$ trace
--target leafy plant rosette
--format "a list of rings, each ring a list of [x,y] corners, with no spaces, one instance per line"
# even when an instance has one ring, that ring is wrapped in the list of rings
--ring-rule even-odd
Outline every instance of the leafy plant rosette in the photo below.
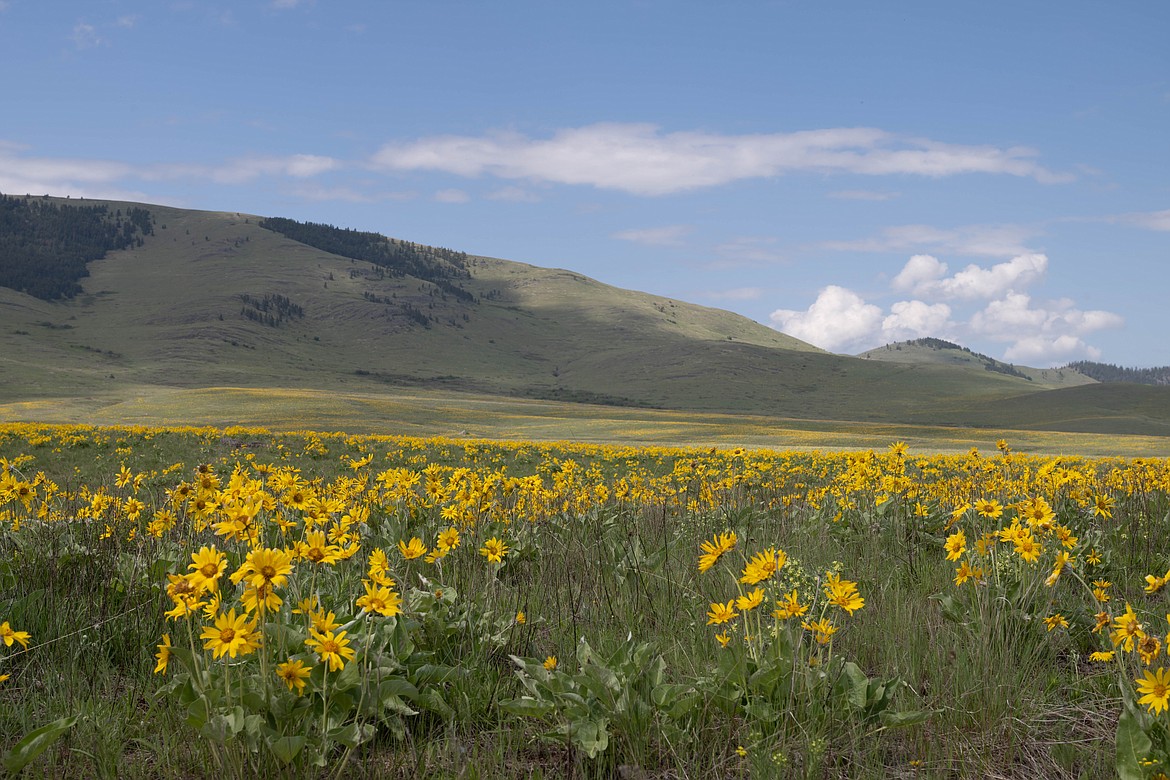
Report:
[[[461,602],[455,589],[420,579],[423,585],[399,596],[384,553],[375,548],[360,584],[352,567],[312,565],[281,548],[253,548],[222,586],[220,580],[227,568],[227,555],[210,546],[193,555],[188,574],[169,574],[168,594],[174,607],[167,615],[178,624],[158,648],[156,672],[175,671],[161,693],[175,697],[187,712],[187,723],[212,744],[222,769],[239,775],[272,770],[292,772],[308,766],[344,765],[345,757],[382,730],[395,736],[455,717],[451,693],[473,676],[466,666],[477,656],[466,652],[469,645],[482,649],[503,646],[513,617],[503,621],[471,602]]]
[[[1159,662],[1170,639],[1151,630],[1161,619],[1140,613],[1126,600],[1123,611],[1114,596],[1115,584],[1107,578],[1108,561],[1096,551],[1101,529],[1089,528],[1078,536],[1070,527],[1077,519],[1072,512],[1061,518],[1043,497],[1034,497],[1005,508],[990,498],[958,507],[952,516],[944,546],[948,561],[959,561],[954,580],[959,595],[937,594],[944,617],[969,629],[974,642],[1012,635],[1021,625],[1033,629],[1021,635],[1037,637],[1072,632],[1091,663],[1113,664],[1122,704],[1116,735],[1116,771],[1123,780],[1170,780],[1170,671]],[[1170,581],[1170,569],[1163,575],[1145,575],[1144,593],[1148,600],[1162,593]],[[1089,518],[1111,515],[1102,509],[1113,503],[1098,495]],[[967,525],[974,525],[974,544],[968,548]]]
[[[711,602],[707,616],[721,650],[713,667],[698,687],[717,705],[749,721],[755,748],[766,748],[785,734],[798,733],[812,745],[821,745],[834,729],[844,724],[860,724],[875,731],[920,723],[930,716],[929,710],[895,710],[895,695],[907,685],[898,678],[878,679],[868,677],[859,665],[835,649],[836,636],[846,621],[866,605],[855,582],[841,578],[838,563],[816,578],[783,550],[773,547],[749,556],[744,553],[738,575],[733,567],[726,570],[739,595],[724,602]],[[702,542],[698,568],[705,573],[726,561],[739,542],[732,531]]]

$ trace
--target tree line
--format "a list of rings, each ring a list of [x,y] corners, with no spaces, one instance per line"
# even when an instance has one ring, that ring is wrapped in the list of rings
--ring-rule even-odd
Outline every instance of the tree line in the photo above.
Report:
[[[1152,385],[1170,385],[1170,366],[1166,366],[1147,368],[1128,368],[1115,365],[1089,361],[1076,361],[1068,364],[1065,368],[1073,370],[1100,382],[1129,383]]]
[[[408,275],[430,282],[457,299],[467,303],[476,303],[475,296],[459,285],[457,280],[471,278],[467,253],[444,248],[428,246],[389,238],[377,233],[345,229],[321,223],[301,222],[284,218],[265,218],[259,223],[260,227],[271,230],[293,240],[336,255],[367,262],[385,269],[398,276]]]
[[[142,246],[144,236],[154,234],[150,211],[140,208],[117,209],[112,215],[107,205],[80,205],[62,204],[42,198],[6,196],[0,193],[0,285],[46,300],[70,298],[82,291],[80,280],[89,275],[87,263],[104,258],[107,252]]]

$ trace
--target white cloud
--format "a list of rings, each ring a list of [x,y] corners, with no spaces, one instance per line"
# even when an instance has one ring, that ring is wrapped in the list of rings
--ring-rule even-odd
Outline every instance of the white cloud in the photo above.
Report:
[[[134,28],[141,17],[135,13],[121,16],[116,20],[115,25],[119,27],[130,29]]]
[[[930,336],[939,337],[976,347],[981,342],[996,342],[1004,345],[1003,359],[1044,367],[1079,358],[1096,359],[1100,352],[1083,339],[1092,333],[1125,325],[1122,317],[1109,311],[1080,309],[1068,298],[1037,302],[1022,289],[1040,279],[1048,267],[1044,255],[1026,255],[986,268],[971,266],[950,276],[946,264],[929,255],[913,256],[892,281],[891,288],[917,297],[892,303],[887,311],[845,287],[825,287],[807,311],[777,310],[770,316],[774,328],[832,351],[856,352],[886,343]],[[938,302],[938,298],[950,299],[954,304]]]
[[[788,258],[784,252],[776,247],[778,240],[773,237],[760,237],[744,236],[735,238],[714,247],[714,253],[718,259],[707,267],[722,268],[765,265],[787,262]]]
[[[1035,336],[1021,338],[1005,351],[1004,358],[1011,362],[1040,367],[1049,367],[1066,364],[1077,359],[1099,360],[1101,353],[1099,349],[1087,344],[1078,337],[1067,335],[1057,337]]]
[[[529,190],[515,186],[507,186],[491,192],[486,195],[486,199],[509,202],[526,203],[535,203],[541,200],[539,196]]]
[[[454,204],[466,203],[470,201],[470,196],[465,191],[458,189],[446,189],[435,192],[434,196],[434,200],[441,203]]]
[[[873,191],[865,190],[846,190],[829,193],[828,197],[836,199],[850,200],[873,201],[877,202],[890,200],[899,197],[898,193],[892,192]]]
[[[1130,225],[1156,231],[1170,231],[1170,209],[1162,211],[1131,213],[1110,217],[1105,220],[1113,223]]]
[[[874,345],[875,335],[880,331],[884,317],[880,307],[867,303],[857,293],[842,287],[833,285],[823,288],[809,309],[803,312],[779,309],[770,314],[770,320],[775,328],[794,337],[830,351],[855,350]]]
[[[79,22],[74,25],[71,36],[72,40],[77,49],[85,49],[95,47],[104,43],[104,39],[99,35],[95,27],[85,22]]]
[[[732,136],[696,131],[665,133],[651,124],[601,123],[561,130],[548,139],[532,139],[517,133],[504,132],[481,136],[434,136],[410,142],[387,144],[373,156],[373,164],[388,170],[436,170],[467,177],[487,174],[501,178],[588,185],[640,195],[655,196],[720,185],[743,179],[773,177],[796,171],[874,175],[904,174],[937,177],[969,173],[990,173],[1020,176],[1047,182],[1067,180],[1035,163],[1036,151],[1019,147],[967,146],[899,136],[872,128],[836,128],[797,132]]]
[[[1124,322],[1123,318],[1111,312],[1096,310],[1085,311],[1075,308],[1074,302],[1066,298],[1049,302],[1046,306],[1034,307],[1030,296],[1022,293],[1010,293],[1001,299],[992,301],[982,310],[976,313],[971,319],[970,325],[975,332],[999,341],[1012,342],[1035,335],[1058,335],[1067,334],[1079,336],[1103,329],[1121,326]]]
[[[919,297],[938,299],[961,299],[972,300],[996,298],[1010,291],[1024,288],[1043,276],[1047,269],[1048,258],[1041,254],[1029,254],[1018,256],[1008,261],[985,268],[972,264],[950,277],[945,276],[948,266],[931,255],[914,255],[890,284],[896,290],[907,291]]]
[[[296,179],[307,179],[340,167],[340,163],[333,158],[314,155],[300,154],[283,157],[242,158],[217,166],[182,164],[162,164],[135,166],[115,161],[29,156],[26,147],[0,141],[0,192],[64,195],[88,197],[114,197],[97,194],[96,185],[102,185],[101,192],[108,193],[117,190],[128,194],[125,182],[134,179],[149,181],[184,179],[206,179],[225,184],[243,184],[263,176],[284,176]]]
[[[899,341],[925,337],[942,337],[948,335],[955,325],[951,321],[952,310],[947,304],[939,303],[934,305],[918,300],[896,302],[891,307],[891,313],[884,318],[881,326],[883,339],[888,342]]]
[[[649,246],[682,246],[686,236],[692,232],[693,228],[687,225],[672,225],[662,227],[635,229],[628,229],[611,234],[612,238]]]
[[[1034,252],[1026,243],[1027,239],[1042,233],[1037,228],[1023,225],[971,225],[945,229],[921,224],[886,227],[879,235],[857,240],[823,242],[820,247],[834,251],[893,252],[906,250],[920,252],[928,250],[950,254],[998,257],[1008,257]]]
[[[764,290],[760,287],[755,287],[749,286],[717,291],[706,291],[698,293],[700,296],[716,300],[741,301],[756,300],[762,297]]]

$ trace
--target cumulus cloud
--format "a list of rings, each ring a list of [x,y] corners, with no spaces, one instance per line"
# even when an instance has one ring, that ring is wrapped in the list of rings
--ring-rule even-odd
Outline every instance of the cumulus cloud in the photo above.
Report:
[[[1101,356],[1100,350],[1086,343],[1081,339],[1072,335],[1048,336],[1039,335],[1020,338],[1004,352],[1005,359],[1012,362],[1043,367],[1048,367],[1081,359],[1096,360]]]
[[[1021,256],[986,268],[971,266],[950,275],[946,264],[929,254],[913,256],[891,282],[891,291],[915,295],[912,299],[897,300],[886,309],[841,286],[823,288],[807,311],[777,310],[770,316],[774,328],[831,351],[857,352],[891,342],[931,336],[945,338],[975,347],[986,342],[1002,344],[1004,360],[1046,367],[1080,358],[1096,359],[1101,353],[1084,338],[1099,331],[1124,326],[1124,318],[1110,311],[1081,309],[1070,298],[1038,301],[1021,289],[1040,280],[1048,266],[1044,255]]]
[[[831,285],[820,290],[817,298],[805,312],[779,309],[770,314],[771,322],[778,330],[819,347],[831,351],[853,350],[871,345],[876,333],[880,331],[884,317],[881,307],[868,303],[856,293],[840,286]]]
[[[948,266],[931,255],[914,255],[890,284],[895,290],[907,291],[919,297],[935,299],[961,299],[972,300],[996,298],[1010,291],[1024,288],[1042,277],[1047,269],[1049,259],[1043,254],[1028,254],[1015,257],[1008,261],[986,268],[972,264],[952,276],[946,276]]]
[[[480,136],[434,136],[410,142],[385,144],[373,157],[373,165],[388,170],[436,170],[467,177],[490,175],[501,178],[584,185],[641,195],[655,196],[721,185],[744,179],[774,177],[798,171],[876,175],[898,174],[937,177],[971,173],[1006,174],[1050,182],[1067,179],[1038,165],[1035,150],[1020,147],[968,146],[900,136],[872,128],[835,128],[774,134],[726,135],[696,131],[665,132],[650,124],[601,123],[558,131],[551,138],[535,139],[510,131]]]
[[[686,236],[692,232],[693,228],[687,225],[673,225],[653,228],[629,229],[610,234],[612,238],[650,246],[682,246]]]
[[[1021,293],[1009,293],[1004,298],[990,301],[984,309],[974,314],[969,324],[975,333],[1000,341],[1013,343],[1037,336],[1055,337],[1062,335],[1080,336],[1107,328],[1119,327],[1124,324],[1123,318],[1114,313],[1098,310],[1085,311],[1076,308],[1074,302],[1068,299],[1060,299],[1041,306],[1034,305],[1031,296]]]
[[[886,342],[900,341],[930,336],[935,337],[948,336],[954,325],[951,321],[952,310],[946,303],[930,304],[919,300],[898,301],[891,306],[891,313],[884,318],[881,325],[882,339]]]

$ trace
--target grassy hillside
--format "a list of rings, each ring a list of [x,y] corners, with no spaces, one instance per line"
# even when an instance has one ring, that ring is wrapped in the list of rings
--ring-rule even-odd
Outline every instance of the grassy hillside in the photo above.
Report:
[[[173,388],[274,388],[377,396],[424,390],[633,407],[889,424],[995,425],[1000,401],[1085,380],[1051,371],[1028,378],[945,361],[863,359],[829,354],[739,315],[602,284],[576,273],[460,253],[458,291],[444,283],[317,249],[261,227],[257,216],[149,206],[154,231],[139,245],[91,263],[80,294],[70,300],[46,301],[0,287],[0,402],[21,403],[59,398],[62,410],[90,400],[104,407]],[[1055,431],[1068,420],[1098,419],[1094,431],[1142,428],[1159,434],[1170,427],[1170,403],[1152,403],[1149,414],[1132,410],[1133,397],[1106,390],[1101,397],[1054,396],[1041,402]],[[139,204],[109,203],[115,210]]]
[[[1004,363],[988,356],[940,339],[927,338],[893,343],[857,355],[863,359],[916,365],[929,364],[946,365],[986,372],[998,373],[1024,379],[1033,383],[1034,389],[1044,389],[1082,385],[1097,381],[1071,367],[1044,369]]]

